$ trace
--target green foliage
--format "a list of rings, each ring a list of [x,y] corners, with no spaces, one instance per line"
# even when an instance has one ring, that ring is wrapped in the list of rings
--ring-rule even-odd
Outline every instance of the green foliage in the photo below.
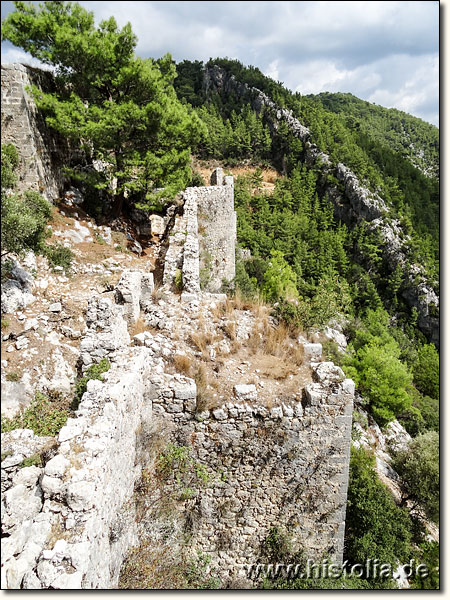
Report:
[[[323,355],[324,355],[326,361],[330,361],[339,366],[342,366],[344,358],[344,354],[340,351],[336,342],[329,340],[322,342]]]
[[[35,454],[31,456],[24,459],[20,465],[20,468],[34,466],[42,467],[43,465],[43,460],[41,455],[39,454]]]
[[[69,411],[58,409],[53,407],[49,399],[41,393],[37,392],[33,401],[23,412],[11,419],[6,418],[2,418],[1,432],[6,432],[21,428],[32,429],[36,436],[55,436],[60,430],[66,422],[69,415]]]
[[[425,344],[419,348],[416,361],[413,366],[414,382],[421,393],[435,399],[439,399],[439,355],[434,345],[432,344]]]
[[[1,318],[1,329],[5,329],[9,326],[10,322],[8,318],[7,320],[6,316],[5,318]]]
[[[261,555],[269,562],[274,562],[278,563],[283,562],[289,563],[293,557],[292,539],[285,529],[277,527],[272,527],[268,533],[261,546]]]
[[[46,256],[51,267],[59,266],[63,267],[63,268],[66,273],[70,273],[73,259],[74,255],[73,251],[69,248],[67,248],[61,244],[57,244],[55,245],[45,245],[43,248],[43,254]]]
[[[257,281],[255,277],[250,277],[243,262],[237,260],[236,265],[235,286],[240,292],[242,296],[247,299],[252,299],[257,296],[259,291]]]
[[[407,499],[413,500],[416,506],[423,508],[430,519],[438,523],[439,519],[439,436],[437,432],[431,431],[412,439],[406,450],[397,452],[394,458],[392,465],[401,477],[405,503]]]
[[[160,454],[157,465],[157,473],[160,478],[170,484],[174,488],[171,496],[177,500],[187,500],[198,494],[198,490],[207,487],[213,483],[215,476],[208,472],[205,465],[195,460],[192,455],[190,446],[180,446],[169,442],[164,452]]]
[[[15,2],[16,11],[8,14],[2,25],[3,38],[24,49],[43,62],[54,67],[57,92],[48,94],[34,86],[33,92],[37,105],[46,115],[46,123],[74,142],[82,145],[92,160],[107,160],[106,181],[98,184],[100,188],[108,187],[109,194],[114,197],[114,213],[120,213],[126,193],[136,196],[144,205],[161,196],[153,189],[164,187],[164,198],[169,199],[190,180],[190,144],[201,137],[204,130],[200,120],[177,100],[173,86],[176,70],[169,55],[157,60],[136,58],[134,52],[137,41],[129,23],[120,29],[112,16],[95,26],[93,14],[74,2],[48,2],[38,5]]]
[[[75,386],[75,392],[73,402],[73,409],[77,409],[83,395],[87,389],[87,385],[88,381],[95,379],[100,381],[104,381],[103,374],[109,370],[111,365],[107,359],[103,358],[96,364],[91,365],[85,372],[85,374],[80,378],[78,380]]]
[[[424,578],[415,575],[410,583],[411,585],[411,589],[423,589],[436,590],[440,589],[439,569],[440,555],[439,543],[434,541],[428,541],[420,543],[416,559],[417,563],[427,565],[429,574]]]
[[[368,580],[357,577],[342,574],[337,577],[314,577],[310,578],[302,577],[287,579],[279,579],[274,581],[266,580],[263,585],[263,589],[290,590],[342,590],[346,589],[353,590],[394,589],[396,589],[395,581],[389,580]]]
[[[1,250],[2,256],[10,254],[22,254],[29,250],[40,252],[44,246],[44,241],[47,236],[47,223],[51,215],[51,206],[41,195],[34,191],[27,191],[23,196],[13,193],[17,178],[15,172],[18,162],[18,154],[16,149],[13,145],[9,144],[1,147],[2,182],[1,193],[1,218],[2,222],[1,233]]]
[[[358,411],[354,410],[352,416],[352,421],[353,423],[357,423],[363,427],[363,429],[367,429],[368,427],[368,420],[366,415]]]
[[[175,286],[178,292],[181,292],[183,288],[183,284],[182,271],[179,269],[177,269],[175,275]]]
[[[380,564],[385,563],[396,565],[398,560],[402,561],[410,558],[411,548],[411,531],[412,525],[407,510],[397,507],[390,493],[384,485],[380,482],[374,469],[375,459],[371,453],[362,448],[358,449],[352,448],[351,453],[345,539],[345,558],[352,564],[364,564],[369,559],[378,560]]]
[[[407,366],[399,360],[400,348],[388,331],[388,314],[379,308],[377,311],[368,311],[364,327],[356,332],[355,338],[350,345],[350,353],[346,358],[344,369],[348,377],[352,378],[363,396],[369,401],[370,409],[379,424],[384,425],[399,415],[411,406],[412,402],[410,391],[412,376]]]
[[[297,297],[296,278],[293,270],[284,258],[281,251],[272,250],[270,255],[268,267],[264,275],[264,279],[261,291],[266,300],[271,301],[276,301],[280,299],[287,300],[292,300]]]
[[[3,196],[3,191],[14,189],[17,181],[17,176],[15,172],[18,165],[19,157],[17,150],[13,144],[2,145],[1,146],[1,180],[2,198]]]

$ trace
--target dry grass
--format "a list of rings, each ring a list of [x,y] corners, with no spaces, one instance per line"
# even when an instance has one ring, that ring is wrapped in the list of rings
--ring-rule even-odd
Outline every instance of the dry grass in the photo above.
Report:
[[[136,323],[131,327],[129,332],[131,338],[136,335],[140,333],[142,333],[149,330],[149,327],[145,322],[141,315]]]
[[[190,376],[192,365],[192,361],[187,355],[181,354],[175,354],[172,358],[173,363],[175,368],[177,372],[181,373],[187,376]]]

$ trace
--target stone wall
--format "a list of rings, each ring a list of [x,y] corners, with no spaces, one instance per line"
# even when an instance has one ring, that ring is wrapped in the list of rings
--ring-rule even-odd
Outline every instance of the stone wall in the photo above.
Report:
[[[19,180],[17,189],[21,192],[31,188],[42,193],[48,200],[53,201],[60,197],[64,182],[62,169],[67,163],[69,155],[69,150],[66,142],[49,131],[45,124],[43,117],[39,113],[30,92],[25,88],[34,84],[47,91],[52,85],[52,78],[50,73],[19,64],[2,64],[1,71],[2,104],[1,109],[1,144],[13,143],[18,150],[20,158],[18,170]]]
[[[134,337],[138,347],[130,347],[126,323],[133,324],[138,316],[136,307],[150,308],[148,274],[125,271],[114,292],[91,298],[86,314],[88,329],[81,343],[81,362],[86,366],[106,356],[112,365],[104,381],[90,380],[74,418],[68,420],[56,439],[35,437],[30,430],[18,430],[2,435],[2,447],[13,452],[2,463],[3,520],[4,532],[2,581],[4,589],[49,589],[107,589],[117,587],[121,565],[129,550],[145,536],[145,517],[136,522],[138,503],[137,490],[143,471],[151,472],[155,488],[159,480],[147,457],[162,450],[155,446],[156,435],[147,435],[148,430],[161,434],[165,446],[169,441],[189,448],[211,476],[208,484],[195,497],[180,501],[178,510],[185,527],[189,521],[191,550],[210,554],[212,567],[218,570],[223,586],[247,580],[246,566],[261,561],[261,546],[274,526],[290,532],[295,549],[303,550],[308,558],[320,559],[325,553],[338,561],[342,560],[354,386],[333,363],[312,362],[313,382],[306,386],[302,401],[274,398],[270,410],[258,404],[255,385],[235,385],[234,396],[217,408],[203,411],[197,407],[197,386],[191,378],[167,372],[163,358],[175,350],[160,336],[145,332]],[[43,456],[45,465],[20,468],[22,459],[37,452]],[[316,360],[321,352],[320,343],[305,346],[307,360]],[[205,293],[203,301],[216,304],[225,298]],[[154,299],[159,308],[165,305]]]
[[[250,566],[261,562],[263,543],[273,528],[291,533],[294,550],[302,550],[307,558],[318,560],[325,555],[338,562],[342,561],[344,537],[354,385],[351,380],[345,380],[341,369],[330,363],[320,363],[314,369],[315,382],[306,387],[304,401],[291,405],[283,404],[275,399],[271,410],[232,397],[224,406],[200,414],[195,411],[196,391],[194,383],[174,381],[164,388],[155,390],[153,397],[153,416],[161,425],[173,422],[171,440],[178,445],[192,447],[196,458],[207,467],[212,483],[200,491],[193,501],[186,501],[184,516],[190,520],[190,542],[193,548],[211,555],[213,566],[220,575],[222,582],[229,585],[244,580]]]
[[[233,282],[235,275],[236,216],[234,209],[234,186],[232,177],[226,177],[223,183],[222,169],[216,169],[211,178],[217,185],[206,187],[189,187],[182,195],[183,213],[175,218],[174,228],[169,236],[169,245],[165,258],[163,281],[164,285],[173,288],[178,270],[181,275],[181,283],[185,297],[191,297],[202,289],[214,293],[220,291],[224,282]]]
[[[211,292],[216,292],[220,291],[224,282],[233,282],[235,275],[236,218],[234,207],[234,185],[232,177],[225,177],[222,182],[222,169],[215,169],[211,179],[212,186],[195,188],[195,193],[198,209],[199,242],[200,246],[200,268],[205,284],[205,289]]]

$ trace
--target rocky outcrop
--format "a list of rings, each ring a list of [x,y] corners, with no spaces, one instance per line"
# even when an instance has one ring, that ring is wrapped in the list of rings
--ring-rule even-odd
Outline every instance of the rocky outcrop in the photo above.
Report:
[[[319,167],[323,175],[323,184],[334,206],[336,217],[350,226],[364,222],[369,222],[371,228],[379,234],[382,241],[383,258],[392,272],[399,264],[404,271],[405,282],[403,296],[407,303],[418,310],[418,325],[428,338],[439,347],[439,299],[433,288],[434,284],[428,280],[422,267],[411,263],[408,259],[408,236],[400,237],[399,223],[389,219],[389,210],[384,200],[377,194],[369,190],[350,169],[341,163],[334,165],[327,154],[321,152],[312,140],[310,131],[289,110],[280,108],[265,94],[259,90],[237,81],[235,77],[218,66],[214,65],[205,69],[204,76],[204,88],[207,93],[213,91],[228,95],[232,94],[248,100],[256,111],[260,111],[264,107],[272,129],[277,129],[280,122],[284,122],[295,137],[301,140],[304,145],[304,160],[306,165]],[[328,174],[334,175],[343,187],[343,192],[327,182]]]

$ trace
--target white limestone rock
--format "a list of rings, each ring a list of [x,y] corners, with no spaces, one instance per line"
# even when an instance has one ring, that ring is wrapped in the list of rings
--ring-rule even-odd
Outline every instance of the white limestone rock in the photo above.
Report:
[[[257,400],[257,390],[254,384],[240,384],[234,386],[233,390],[235,398],[240,402],[253,402]]]
[[[19,310],[24,308],[35,301],[36,298],[30,292],[23,290],[19,283],[14,280],[9,280],[2,284],[1,297],[1,312],[5,314],[12,314]]]

